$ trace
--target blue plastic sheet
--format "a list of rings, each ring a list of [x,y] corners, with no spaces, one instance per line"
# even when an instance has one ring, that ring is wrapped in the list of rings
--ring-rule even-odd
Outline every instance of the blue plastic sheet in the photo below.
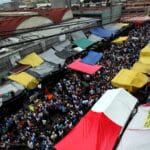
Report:
[[[86,64],[95,65],[99,60],[100,62],[101,57],[102,59],[103,54],[101,53],[100,53],[93,51],[89,51],[88,55],[86,56],[82,59],[81,58],[81,62],[85,63]]]
[[[103,28],[95,27],[97,28],[94,28],[90,29],[90,31],[91,33],[101,37],[104,38],[109,38],[115,35],[116,33],[116,31],[114,30],[110,30]]]

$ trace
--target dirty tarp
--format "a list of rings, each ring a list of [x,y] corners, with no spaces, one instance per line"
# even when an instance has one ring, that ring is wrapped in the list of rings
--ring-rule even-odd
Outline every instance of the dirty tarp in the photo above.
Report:
[[[96,42],[102,41],[104,38],[102,38],[93,34],[92,34],[87,38],[91,41]]]
[[[59,64],[64,65],[65,59],[62,59],[55,54],[56,53],[51,47],[49,50],[42,53],[40,55],[45,61],[56,64],[57,66]]]
[[[68,40],[66,40],[62,42],[58,42],[60,43],[58,44],[59,43],[53,44],[53,48],[57,51],[61,51],[65,49],[66,47],[70,47],[71,49],[71,42]]]
[[[86,37],[83,31],[76,31],[78,32],[73,32],[71,35],[73,40],[76,41],[74,40],[82,39],[82,38],[86,39]]]
[[[54,71],[56,70],[56,66],[51,64],[47,62],[44,63],[34,68],[31,68],[27,70],[27,72],[37,78],[43,78],[50,74]]]

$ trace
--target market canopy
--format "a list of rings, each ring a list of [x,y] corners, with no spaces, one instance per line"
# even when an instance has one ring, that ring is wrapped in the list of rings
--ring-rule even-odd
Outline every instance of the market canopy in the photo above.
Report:
[[[109,38],[115,35],[116,31],[112,30],[105,29],[105,28],[96,27],[91,29],[90,28],[90,32],[95,35],[99,36],[103,38]]]
[[[72,38],[74,41],[80,39],[86,39],[87,38],[84,33],[83,31],[79,31],[71,33]]]
[[[88,55],[81,59],[81,63],[82,62],[86,64],[94,65],[95,64],[99,61],[100,61],[101,57],[102,59],[103,54],[101,53],[99,53],[94,51],[90,51],[89,50]]]
[[[57,66],[59,64],[64,65],[65,59],[62,59],[56,55],[54,50],[51,48],[49,50],[42,53],[40,55],[45,61],[56,64]]]
[[[103,96],[98,100],[92,108],[80,121],[64,138],[55,145],[56,150],[112,150],[118,137],[122,129],[125,125],[131,113],[137,102],[137,99],[131,95],[126,91],[122,89],[115,89],[111,90],[107,90]]]
[[[113,24],[108,24],[104,26],[104,28],[109,30],[118,31],[125,27],[126,27],[130,24],[126,23],[111,23]]]
[[[29,74],[25,72],[20,72],[22,73],[15,74],[8,76],[9,79],[15,81],[20,84],[24,86],[24,87],[28,89],[32,89],[36,87],[37,86],[39,82],[36,78]]]
[[[95,43],[96,42],[90,41],[90,40],[86,38],[81,38],[83,39],[78,39],[72,42],[79,47],[82,47],[80,48],[85,49]]]
[[[143,56],[150,56],[150,43],[149,43],[141,50],[140,54],[141,58]]]
[[[149,64],[145,64],[138,62],[136,62],[131,69],[136,71],[150,75],[150,65]]]
[[[134,70],[123,69],[121,70],[120,70],[118,74],[113,78],[111,82],[114,87],[122,87],[126,89],[131,92],[134,92],[139,89],[143,87],[148,81],[148,77],[145,75],[141,73]]]
[[[2,103],[6,103],[5,102],[10,100],[12,97],[11,92],[13,91],[15,96],[19,95],[24,89],[25,88],[21,85],[15,82],[9,82],[1,86],[0,87],[0,98],[2,98]]]
[[[65,41],[54,44],[53,43],[53,48],[58,51],[62,51],[63,50],[67,47],[70,47],[71,49],[71,43],[68,39],[66,40]]]
[[[112,43],[120,44],[127,41],[128,40],[128,36],[121,36],[112,41]]]
[[[56,66],[51,64],[47,62],[44,63],[34,68],[31,68],[27,70],[27,72],[37,78],[43,78],[47,76],[48,75],[49,75],[54,71],[56,71]]]
[[[96,42],[102,41],[104,38],[102,38],[96,35],[92,34],[87,38],[91,41]]]
[[[55,55],[63,59],[67,59],[67,58],[72,56],[78,53],[72,49],[69,50],[65,49],[59,52],[56,52]]]
[[[139,61],[140,62],[144,64],[149,64],[150,66],[150,56],[140,56]]]
[[[92,65],[86,64],[80,61],[82,60],[80,58],[76,60],[72,63],[67,66],[68,68],[78,71],[89,74],[91,74],[91,75],[96,73],[102,66],[100,65]]]
[[[26,56],[21,60],[20,59],[19,63],[25,65],[29,65],[33,67],[34,67],[38,66],[44,62],[43,59],[34,52]]]
[[[149,150],[150,148],[150,106],[146,106],[145,105],[138,107],[138,110],[134,117],[130,122],[122,137],[117,149],[118,150]]]

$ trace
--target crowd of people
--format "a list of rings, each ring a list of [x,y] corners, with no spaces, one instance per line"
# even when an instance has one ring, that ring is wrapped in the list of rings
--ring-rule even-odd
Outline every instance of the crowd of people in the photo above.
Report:
[[[48,150],[53,149],[55,144],[67,134],[76,124],[82,117],[93,105],[101,96],[107,89],[113,88],[111,84],[111,80],[121,68],[130,68],[137,59],[138,59],[140,50],[150,41],[150,23],[145,23],[144,25],[135,28],[129,31],[128,37],[129,37],[128,41],[118,45],[116,44],[110,44],[110,47],[103,49],[99,48],[103,51],[103,56],[102,60],[97,63],[103,65],[102,69],[92,76],[85,74],[73,71],[69,69],[65,66],[64,69],[66,73],[63,78],[59,79],[59,81],[53,86],[51,91],[47,91],[49,87],[45,87],[46,90],[40,92],[41,94],[35,99],[28,99],[28,102],[24,104],[23,108],[19,109],[16,113],[5,117],[0,123],[0,149],[13,149],[13,146],[21,146],[26,147],[29,149]]]

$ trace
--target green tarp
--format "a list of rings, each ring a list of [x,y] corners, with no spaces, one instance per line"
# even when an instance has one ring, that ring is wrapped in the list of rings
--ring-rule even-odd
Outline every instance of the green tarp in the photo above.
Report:
[[[75,40],[74,43],[76,45],[79,47],[83,48],[84,49],[85,49],[91,45],[95,43],[94,42],[89,40],[85,38],[83,38],[81,39]]]

